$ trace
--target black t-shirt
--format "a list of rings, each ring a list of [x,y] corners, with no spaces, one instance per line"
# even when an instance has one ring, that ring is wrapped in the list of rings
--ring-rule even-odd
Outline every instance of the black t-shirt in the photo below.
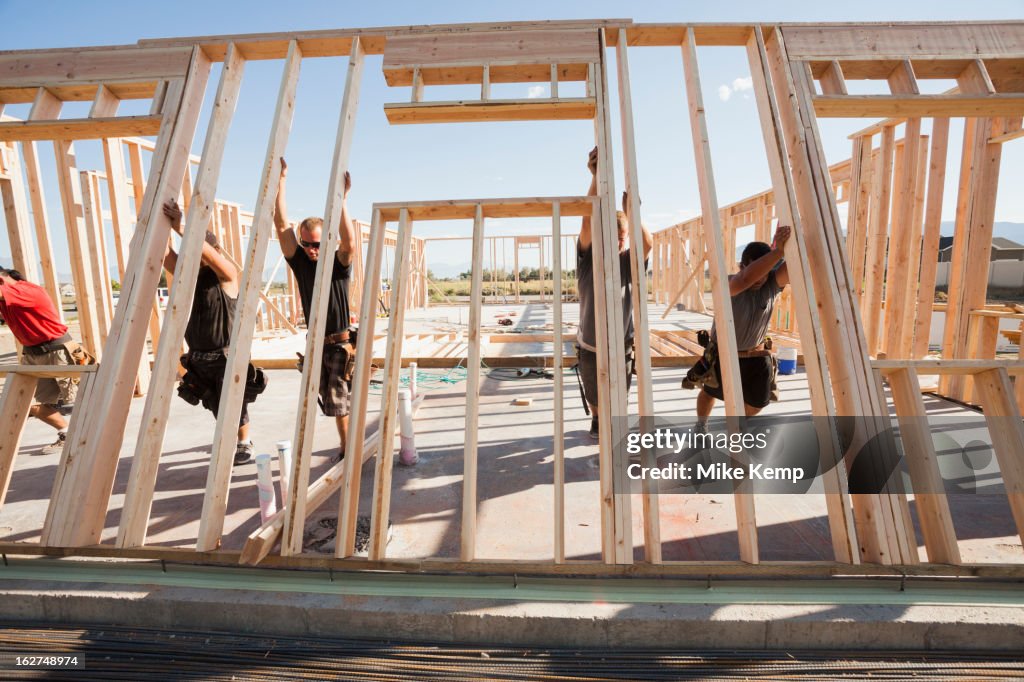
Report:
[[[593,244],[586,248],[582,247],[577,238],[577,278],[580,302],[577,341],[580,346],[596,353],[595,300],[593,270]],[[632,270],[631,249],[627,248],[619,254],[620,263],[621,297],[625,341],[628,348],[634,337],[632,289]],[[645,260],[645,270],[648,265]]]
[[[191,351],[209,352],[225,348],[230,345],[231,324],[236,305],[237,299],[231,298],[225,293],[215,272],[210,267],[202,266],[199,271],[189,319],[185,333],[185,339]]]
[[[342,265],[335,255],[332,259],[334,265],[331,276],[327,318],[325,334],[333,334],[347,330],[350,325],[350,312],[348,290],[352,270],[351,265]],[[315,281],[317,262],[310,260],[302,248],[297,248],[295,254],[286,260],[295,275],[304,314],[308,325],[310,318],[310,311],[313,289]]]

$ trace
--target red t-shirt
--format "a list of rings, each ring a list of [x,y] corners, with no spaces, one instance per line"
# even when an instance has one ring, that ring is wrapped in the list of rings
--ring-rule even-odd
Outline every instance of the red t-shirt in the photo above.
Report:
[[[16,281],[6,278],[0,281],[0,291],[3,297],[0,301],[0,314],[9,326],[15,337],[23,346],[35,346],[62,337],[67,331],[67,326],[62,323],[59,315],[52,301],[45,290],[39,286],[26,281]]]

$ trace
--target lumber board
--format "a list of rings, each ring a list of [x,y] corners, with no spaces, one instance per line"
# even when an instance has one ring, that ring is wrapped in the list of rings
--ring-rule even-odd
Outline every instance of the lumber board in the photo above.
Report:
[[[109,269],[105,257],[106,248],[102,218],[102,211],[97,184],[93,172],[83,171],[79,174],[81,185],[82,206],[86,240],[85,245],[89,251],[85,261],[91,270],[92,278],[95,288],[93,292],[100,344],[104,345],[110,329],[112,314],[112,300]]]
[[[126,170],[124,160],[124,149],[121,139],[104,138],[101,142],[106,173],[107,192],[116,261],[119,281],[124,280],[128,257],[128,246],[125,239],[130,219],[127,189]],[[121,101],[107,86],[99,86],[90,116],[114,115]],[[142,395],[147,392],[150,381],[150,369],[147,353],[139,364],[136,391],[136,395]]]
[[[412,86],[419,74],[419,82],[425,85],[481,85],[481,100],[489,99],[491,83],[548,83],[553,69],[560,81],[569,82],[585,81],[588,73],[587,63],[534,63],[487,61],[468,65],[458,63],[425,65],[412,64],[402,67],[391,68],[385,71],[385,79],[389,86]]]
[[[622,308],[619,304],[621,276],[617,245],[616,199],[614,185],[607,65],[605,59],[605,36],[602,31],[599,35],[602,59],[591,68],[590,90],[599,104],[594,123],[595,139],[598,151],[597,178],[597,202],[591,224],[594,288],[599,430],[599,467],[601,502],[602,556],[606,563],[633,563],[632,521],[630,512],[631,496],[622,493],[629,490],[629,482],[624,478],[628,462],[623,445],[625,436],[622,421],[612,417],[627,415],[628,401],[622,369],[625,365],[625,350],[620,340],[624,327]]]
[[[863,140],[860,146],[861,155],[857,170],[855,191],[851,196],[849,204],[851,221],[851,245],[849,249],[853,260],[852,271],[854,291],[861,300],[861,310],[863,311],[864,274],[868,237],[868,222],[874,166],[872,158],[873,143],[871,138],[859,138]],[[854,150],[859,149],[855,142]]]
[[[641,218],[641,205],[629,69],[627,41],[619,41],[616,47],[616,60],[618,76],[619,116],[623,149],[624,171],[628,205],[624,207],[629,218],[632,298],[633,309],[635,362],[637,378],[638,405],[642,430],[652,431],[655,413],[650,360],[651,356],[647,298],[648,294],[647,268]],[[660,563],[662,559],[659,509],[657,492],[653,481],[645,479],[641,500],[642,504],[645,559],[652,563]],[[650,468],[657,466],[653,453],[648,448],[643,454],[644,465]]]
[[[873,354],[877,351],[881,329],[882,296],[885,277],[886,248],[889,229],[889,208],[892,191],[892,183],[895,147],[895,131],[892,126],[882,130],[879,154],[872,176],[872,189],[868,239],[864,276],[865,280],[862,307],[866,321],[865,330],[869,353]]]
[[[942,356],[948,358],[961,356],[963,343],[967,333],[968,317],[963,308],[963,293],[967,276],[966,266],[969,237],[969,207],[971,199],[972,165],[975,161],[977,134],[976,127],[984,122],[977,119],[966,119],[964,123],[962,143],[960,171],[958,183],[953,245],[950,259],[946,314],[943,331]],[[939,384],[941,394],[960,399],[963,388],[963,381],[943,378]]]
[[[127,415],[132,395],[121,387],[133,386],[144,345],[154,294],[159,280],[159,269],[170,228],[170,220],[163,215],[160,198],[167,196],[170,188],[178,186],[188,161],[188,153],[196,128],[211,62],[195,48],[186,78],[172,82],[164,102],[164,121],[152,165],[153,171],[140,212],[141,217],[133,241],[127,276],[122,284],[121,298],[104,351],[107,362],[101,364],[95,378],[90,401],[81,415],[85,422],[76,441],[68,443],[76,454],[67,471],[57,473],[67,481],[51,504],[60,503],[50,528],[44,528],[43,542],[70,545],[92,544],[98,541],[104,525]],[[68,500],[76,501],[73,509]]]
[[[88,236],[84,215],[82,189],[72,142],[61,140],[54,142],[57,173],[70,255],[82,344],[88,352],[99,360],[104,356],[100,335],[100,327],[94,300],[95,282],[87,252]]]
[[[99,87],[106,87],[118,98],[124,100],[152,99],[157,90],[159,81],[153,80],[131,81],[112,81],[108,80],[93,82],[82,80],[65,85],[47,85],[46,89],[59,101],[92,101]],[[27,86],[23,87],[0,87],[0,105],[6,103],[10,104],[29,103],[34,101],[39,86]]]
[[[235,50],[230,50],[222,70],[206,135],[200,164],[186,220],[169,298],[152,369],[151,386],[143,409],[142,426],[137,437],[127,491],[116,542],[119,547],[139,546],[145,543],[159,463],[171,405],[175,397],[179,350],[182,345],[200,265],[206,227],[210,220],[223,154],[243,75],[244,62]]]
[[[360,482],[355,463],[364,461],[362,453],[365,435],[369,384],[372,373],[373,342],[357,343],[350,412],[350,420],[346,445],[346,456],[344,460],[344,479],[339,504],[336,547],[336,558],[350,557],[354,552],[354,547],[360,495]],[[365,262],[361,304],[359,310],[359,329],[363,339],[374,339],[376,320],[376,296],[380,289],[382,264],[387,223],[381,218],[381,211],[374,205],[372,212],[369,241]]]
[[[988,425],[992,443],[1019,537],[1024,541],[1024,459],[1021,455],[1024,450],[1024,422],[1020,419],[1021,407],[1017,405],[1009,377],[1005,369],[997,368],[974,375],[975,390],[978,392]]]
[[[0,509],[2,509],[13,471],[14,465],[24,426],[33,401],[33,397],[39,377],[24,373],[9,376],[5,381],[0,399]]]
[[[1002,22],[925,23],[915,22],[898,24],[851,24],[807,26],[786,25],[781,29],[785,39],[790,60],[822,59],[881,60],[959,58],[1024,58],[1024,42],[1018,25]]]
[[[865,436],[872,437],[878,432],[882,437],[877,441],[882,451],[895,450],[895,442],[886,429],[884,420],[878,417],[887,413],[882,388],[869,366],[869,348],[863,334],[855,299],[852,295],[846,259],[842,252],[841,226],[812,102],[813,84],[807,71],[796,68],[791,63],[790,71],[809,144],[808,149],[819,207],[823,218],[824,234],[824,245],[831,263],[838,296],[834,299],[842,321],[837,329],[845,329],[846,338],[851,346],[848,359],[862,404],[859,414],[880,416],[860,422],[865,428]],[[904,563],[918,563],[918,558],[909,507],[899,479],[889,478],[884,493],[876,497],[881,506],[892,560]]]
[[[724,402],[727,416],[737,421],[746,414],[741,387],[735,328],[728,278],[728,271],[714,176],[693,31],[689,28],[682,50],[688,106],[702,210],[711,240],[709,252],[715,323],[721,368]],[[734,496],[737,516],[737,532],[741,559],[750,563],[758,563],[759,557],[754,498],[741,485]],[[736,428],[738,422],[729,428]]]
[[[40,378],[55,378],[84,375],[97,371],[98,365],[35,365],[13,364],[1,364],[0,369],[0,376],[23,374]]]
[[[793,169],[792,178],[809,263],[814,262],[816,267],[809,269],[821,316],[822,337],[827,355],[829,375],[837,415],[859,416],[872,413],[870,407],[862,400],[866,377],[858,374],[849,359],[853,353],[851,331],[846,327],[847,311],[843,308],[834,268],[838,265],[833,258],[828,240],[827,220],[831,217],[831,207],[822,207],[814,166],[816,141],[803,117],[810,113],[801,105],[794,81],[799,69],[790,70],[781,34],[777,31],[765,38],[765,50],[780,111],[780,132],[785,136],[787,156]],[[859,551],[863,561],[891,561],[884,530],[881,526],[881,503],[875,496],[852,496]],[[848,443],[849,451],[860,451],[857,443]],[[868,434],[855,432],[865,443]]]
[[[894,181],[897,193],[893,208],[893,220],[886,273],[885,297],[887,304],[884,331],[884,347],[888,357],[905,357],[906,353],[901,345],[905,320],[904,313],[911,293],[911,284],[908,280],[911,257],[912,231],[921,227],[913,224],[919,159],[921,119],[911,118],[906,121],[906,134],[904,148],[898,151],[898,160]]]
[[[237,439],[238,420],[242,410],[247,373],[262,284],[263,273],[272,225],[274,208],[280,181],[281,158],[285,151],[291,126],[302,56],[297,45],[293,42],[283,69],[255,205],[253,223],[244,266],[241,276],[235,314],[231,324],[231,345],[228,350],[224,378],[224,388],[221,393],[197,545],[198,550],[212,549],[220,544]],[[202,229],[207,225],[208,219],[195,227]]]
[[[400,214],[398,246],[395,251],[395,262],[392,280],[395,284],[393,309],[398,313],[389,321],[384,373],[384,390],[381,400],[381,412],[380,423],[381,443],[375,470],[368,555],[374,559],[383,559],[386,553],[387,531],[389,520],[395,433],[398,419],[398,403],[397,398],[401,359],[405,311],[403,303],[407,294],[412,225],[408,212],[404,210]]]
[[[553,559],[555,563],[563,563],[565,559],[565,490],[564,423],[564,405],[563,348],[566,335],[562,335],[563,321],[562,298],[562,230],[559,204],[554,204],[552,214],[552,246],[553,304],[552,317],[554,334],[558,334],[561,342],[554,345],[552,354],[553,380],[553,482],[554,546]]]
[[[94,139],[156,135],[160,130],[162,117],[153,115],[139,115],[97,118],[15,121],[0,122],[0,141],[37,141]]]
[[[971,375],[994,369],[1002,369],[1011,374],[1024,374],[1024,362],[1019,360],[1003,359],[943,359],[897,360],[872,360],[872,367],[886,373],[912,367],[918,375],[932,375],[947,376]]]
[[[748,578],[781,579],[819,578],[841,580],[890,578],[894,585],[913,579],[970,578],[1001,581],[1008,579],[1018,580],[1024,577],[1024,566],[1017,564],[966,564],[958,566],[928,563],[896,567],[875,564],[851,565],[833,561],[767,561],[755,566],[737,561],[667,561],[659,565],[640,563],[626,566],[576,559],[559,565],[548,561],[478,560],[468,564],[452,558],[370,560],[360,557],[339,559],[319,554],[307,554],[296,557],[268,556],[262,563],[266,568],[332,571],[375,571],[419,573],[558,576],[635,577],[720,578]],[[27,542],[1,542],[0,552],[12,556],[45,556],[66,558],[100,558],[158,562],[169,564],[225,566],[237,567],[241,553],[237,549],[200,553],[186,548],[164,547],[146,547],[123,550],[106,545],[79,547],[49,547]]]
[[[917,512],[929,562],[959,564],[961,560],[952,519],[942,477],[938,465],[936,452],[926,418],[927,413],[921,394],[921,388],[914,368],[901,368],[888,373],[887,377],[897,414],[904,455],[911,478]]]
[[[390,124],[454,123],[485,121],[585,120],[594,119],[596,106],[592,97],[544,99],[501,99],[388,103],[383,107]]]
[[[564,30],[529,30],[409,35],[389,37],[385,48],[383,66],[386,76],[389,70],[412,65],[474,65],[492,62],[510,62],[545,64],[596,62],[599,57],[596,31],[592,29],[568,29]]]
[[[168,47],[139,47],[129,46],[32,50],[0,53],[0,89],[15,88],[55,87],[85,81],[92,83],[126,80],[131,82],[165,80],[183,77],[188,69],[193,52],[192,45]]]
[[[317,263],[307,328],[307,334],[298,412],[293,443],[293,459],[290,480],[289,503],[286,507],[282,554],[300,553],[302,549],[302,537],[306,515],[304,491],[308,485],[310,460],[315,430],[317,402],[322,367],[324,336],[326,332],[332,273],[337,257],[345,196],[345,179],[354,132],[365,53],[358,38],[353,43],[340,110],[324,214],[323,249]],[[361,237],[357,237],[357,250],[361,250]]]
[[[799,212],[794,177],[787,171],[785,134],[783,113],[793,114],[781,110],[772,81],[781,74],[772,74],[761,28],[755,28],[747,42],[747,52],[753,87],[775,198],[775,207],[780,224],[789,224],[793,230],[786,247],[787,268],[796,301],[795,309],[802,331],[800,343],[807,376],[813,415],[820,416],[837,414],[829,383],[829,366],[821,319],[807,251],[805,228]],[[845,470],[842,466],[830,466],[842,455],[839,437],[832,424],[824,424],[819,420],[819,441],[822,445],[823,468],[830,473],[824,477],[827,511],[834,557],[839,561],[855,564],[860,562],[857,534]]]
[[[468,350],[465,401],[465,435],[463,453],[463,476],[460,536],[460,556],[463,561],[472,561],[475,557],[476,543],[478,452],[479,435],[480,371],[481,343],[480,333],[482,309],[483,250],[485,225],[481,206],[477,206],[473,227],[471,297],[467,335]]]
[[[919,313],[917,304],[920,286],[920,271],[922,266],[923,224],[925,210],[927,173],[929,153],[928,136],[922,136],[918,160],[914,196],[914,206],[911,227],[911,241],[909,249],[908,289],[905,295],[901,333],[899,341],[900,356],[914,357],[913,349],[916,320]]]
[[[928,174],[921,261],[919,276],[919,285],[912,357],[920,358],[927,354],[935,294],[942,205],[944,193],[949,132],[949,118],[933,118]]]
[[[298,40],[300,48],[307,57],[346,56],[350,54],[352,39],[358,36],[363,43],[367,54],[384,54],[386,41],[397,36],[427,34],[456,34],[476,32],[513,31],[540,29],[563,31],[574,29],[595,29],[602,26],[613,28],[631,23],[631,19],[613,19],[523,21],[517,22],[489,22],[357,28],[250,34],[217,35],[139,40],[139,45],[144,47],[157,46],[167,47],[199,44],[214,61],[222,61],[227,42],[237,42],[247,59],[282,59],[286,53],[288,40]],[[613,38],[618,31],[612,30]]]
[[[1019,116],[1024,113],[1024,94],[1001,94],[979,95],[968,94],[946,95],[927,95],[851,95],[843,96],[821,95],[813,98],[815,112],[818,116],[847,118],[860,117],[919,117],[938,116],[961,117],[1004,116]]]
[[[31,282],[40,282],[29,225],[27,200],[25,194],[25,185],[22,178],[21,165],[15,157],[10,166],[10,178],[0,178],[0,196],[3,206],[11,258],[14,267],[18,270]]]
[[[24,165],[24,175],[27,182],[42,276],[42,283],[54,304],[60,318],[64,321],[64,314],[59,287],[58,277],[55,264],[42,176],[38,159],[38,152],[35,142],[22,142],[22,157]],[[30,119],[41,116],[44,112],[38,112],[34,106],[29,115]]]
[[[484,218],[547,217],[551,217],[553,204],[558,202],[562,217],[581,217],[589,214],[595,201],[595,197],[575,196],[541,197],[443,200],[416,202],[378,203],[374,205],[381,211],[382,220],[390,222],[398,221],[401,209],[407,209],[411,220],[419,221],[432,220],[473,219],[475,215],[475,206],[482,205]]]

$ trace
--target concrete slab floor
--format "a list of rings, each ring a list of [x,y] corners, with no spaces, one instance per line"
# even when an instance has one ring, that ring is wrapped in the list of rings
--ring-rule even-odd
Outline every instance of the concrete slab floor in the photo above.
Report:
[[[480,393],[477,557],[484,559],[551,559],[553,549],[552,380],[536,374],[517,379],[512,370],[485,371]],[[421,370],[420,386],[428,393],[416,421],[416,443],[421,461],[414,467],[396,467],[394,473],[389,558],[458,557],[461,514],[465,388],[461,370]],[[209,413],[175,398],[172,404],[149,530],[149,543],[184,548],[195,544],[215,421]],[[587,434],[590,419],[584,414],[574,373],[566,371],[564,383],[566,483],[566,551],[569,558],[599,558],[600,547],[599,493],[596,444]],[[674,560],[738,560],[732,495],[663,495],[659,497],[663,557]],[[756,502],[762,560],[826,560],[832,557],[824,500],[820,495],[759,495]],[[53,431],[32,421],[26,427],[6,503],[0,511],[0,539],[22,541],[38,540],[59,457],[39,455],[39,448],[53,439]],[[1005,496],[997,494],[949,496],[964,562],[1021,562],[1024,557]],[[273,452],[275,441],[292,438],[300,375],[292,370],[269,371],[270,387],[250,409],[256,452]],[[236,550],[259,525],[254,464],[238,466],[233,473],[223,547]],[[144,400],[133,400],[103,538],[108,543],[116,535]],[[694,414],[696,393],[678,388],[683,369],[658,367],[653,374],[655,403],[659,414]],[[803,372],[780,377],[781,401],[770,405],[763,414],[808,414],[810,405]],[[550,307],[540,303],[518,306],[486,306],[485,324],[514,311],[515,328],[525,331],[550,324]],[[454,305],[409,313],[406,331],[458,326],[465,309]],[[318,417],[311,480],[327,469],[338,444],[332,419]],[[307,538],[323,552],[333,552],[329,528],[338,506],[337,495],[308,517]],[[662,328],[691,329],[709,326],[708,317],[674,310]],[[956,416],[977,414],[947,401],[925,398],[931,414]],[[513,354],[550,353],[550,344],[494,344],[496,351]],[[374,460],[363,466],[361,512],[370,513]],[[640,500],[634,498],[634,534],[637,558],[643,557]],[[371,431],[379,408],[379,386],[374,386],[370,402]],[[275,340],[275,352],[287,352],[287,343],[302,347],[301,337]],[[529,407],[512,406],[516,397],[532,397]],[[577,306],[566,304],[566,320],[573,319]],[[636,390],[630,396],[631,412],[636,413]],[[962,455],[952,451],[939,457],[954,460]],[[653,321],[660,317],[660,308],[651,307]]]

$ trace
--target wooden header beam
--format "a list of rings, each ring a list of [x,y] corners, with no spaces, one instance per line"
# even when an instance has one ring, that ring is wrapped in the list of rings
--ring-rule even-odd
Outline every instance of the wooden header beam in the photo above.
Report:
[[[872,95],[854,96],[832,95],[817,96],[813,97],[815,113],[820,117],[947,117],[1021,116],[1024,112],[1024,95],[1015,94],[957,95],[909,95]]]
[[[587,77],[586,63],[596,63],[599,57],[595,26],[587,29],[495,31],[454,34],[430,34],[395,36],[388,39],[384,55],[384,75],[389,86],[404,86],[413,84],[414,71],[419,70],[423,84],[483,83],[483,65],[489,65],[488,79],[493,83],[505,82],[548,81],[551,76],[551,65],[559,67],[558,79],[582,81]]]
[[[384,105],[384,110],[390,124],[455,123],[462,122],[548,120],[589,120],[595,118],[596,104],[593,97],[549,99],[517,99],[507,100],[389,103]]]
[[[589,214],[596,200],[592,197],[571,196],[567,197],[556,197],[448,200],[411,203],[377,203],[374,208],[380,210],[382,219],[386,222],[398,221],[401,208],[408,208],[410,220],[418,221],[431,220],[474,219],[477,204],[483,207],[483,218],[552,217],[552,205],[557,203],[560,207],[562,217],[581,217]]]
[[[489,22],[437,25],[416,25],[351,29],[340,29],[252,34],[216,35],[140,40],[138,44],[144,47],[154,46],[168,47],[200,45],[212,61],[222,61],[228,44],[236,43],[248,60],[279,59],[285,57],[289,40],[296,40],[305,58],[337,56],[346,56],[350,53],[352,40],[358,36],[367,54],[383,54],[388,37],[429,34],[449,34],[456,35],[475,32],[537,30],[559,30],[608,27],[610,34],[617,37],[619,27],[631,25],[632,19],[622,19],[562,20],[531,22]]]
[[[367,54],[383,54],[388,37],[421,35],[458,34],[491,31],[553,30],[606,28],[608,48],[617,46],[620,29],[625,29],[629,46],[680,46],[688,29],[692,28],[697,46],[744,46],[754,25],[748,22],[702,23],[633,23],[630,18],[531,22],[492,22],[460,24],[380,27],[249,34],[215,35],[139,40],[139,47],[182,47],[199,44],[212,61],[222,61],[229,43],[235,42],[248,60],[284,59],[289,40],[296,40],[306,58],[349,55],[353,37],[359,36]],[[857,33],[877,46],[896,49],[895,55],[881,54],[873,59],[962,57],[969,52],[956,52],[964,46],[982,48],[987,52],[970,52],[975,57],[986,58],[1012,56],[1015,41],[1000,40],[1006,36],[1012,37],[1022,24],[1014,21],[981,21],[977,22],[928,22],[809,23],[799,22],[774,24],[797,36],[801,59],[838,59],[861,56],[867,49],[856,40],[829,41],[835,36],[822,32]],[[902,42],[908,45],[917,45],[916,51],[909,55],[898,49]],[[924,30],[929,39],[924,45],[918,45],[916,33]],[[835,54],[837,44],[844,47],[842,54]],[[956,36],[956,40],[945,41],[951,36]]]
[[[158,115],[145,115],[98,118],[0,122],[0,141],[42,141],[116,138],[138,135],[155,135],[159,133],[162,117]]]
[[[938,23],[806,25],[782,25],[790,60],[831,60],[835,59],[882,60],[962,58],[969,55],[975,58],[1024,58],[1024,34],[1020,22]]]
[[[15,88],[57,87],[62,85],[87,82],[130,81],[128,82],[166,80],[184,77],[190,61],[192,51],[191,46],[146,48],[132,46],[99,48],[81,48],[0,52],[0,89]]]

